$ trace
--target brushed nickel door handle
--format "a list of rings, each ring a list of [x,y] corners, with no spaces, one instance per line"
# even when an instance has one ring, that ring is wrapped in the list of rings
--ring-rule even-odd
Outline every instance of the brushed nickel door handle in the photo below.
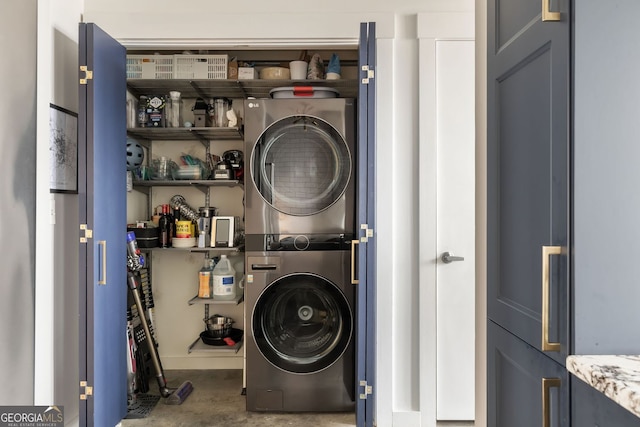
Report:
[[[455,256],[453,255],[449,252],[445,252],[441,255],[441,259],[443,263],[447,264],[458,261],[464,261],[464,257],[460,256]]]

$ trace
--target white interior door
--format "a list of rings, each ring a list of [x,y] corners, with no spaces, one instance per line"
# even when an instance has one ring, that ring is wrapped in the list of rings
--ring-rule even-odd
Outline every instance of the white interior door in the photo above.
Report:
[[[436,265],[437,319],[437,420],[474,420],[475,284],[475,188],[474,41],[436,41],[437,163],[437,261]],[[446,252],[450,255],[448,259],[442,260]]]

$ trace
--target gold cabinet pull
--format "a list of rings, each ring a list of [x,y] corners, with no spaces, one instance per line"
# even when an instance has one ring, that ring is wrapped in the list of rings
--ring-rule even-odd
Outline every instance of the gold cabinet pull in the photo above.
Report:
[[[542,249],[542,351],[561,351],[561,344],[558,342],[549,342],[549,323],[550,311],[549,307],[550,297],[550,276],[549,257],[552,255],[560,255],[562,252],[562,246],[543,246]]]
[[[550,427],[550,388],[561,388],[561,378],[542,378],[542,412],[543,420],[542,427]]]
[[[106,240],[97,241],[99,246],[101,246],[102,251],[101,256],[101,263],[100,278],[98,281],[98,285],[107,285],[107,244]]]
[[[547,21],[560,21],[561,19],[561,13],[559,12],[551,12],[550,9],[550,0],[542,0],[542,21],[546,22]]]
[[[351,243],[351,284],[355,285],[359,283],[359,280],[355,278],[355,246],[359,244],[359,240],[352,240]]]

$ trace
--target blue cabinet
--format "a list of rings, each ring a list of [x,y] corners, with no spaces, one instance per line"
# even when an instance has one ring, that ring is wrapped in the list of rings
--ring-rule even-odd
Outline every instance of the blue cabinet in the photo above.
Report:
[[[579,379],[571,377],[571,411],[572,425],[582,427],[640,427],[640,418],[619,405],[600,392]]]
[[[488,317],[558,362],[563,364],[568,353],[569,229],[569,97],[570,31],[568,7],[565,3],[559,21],[548,22],[541,19],[539,2],[509,2],[488,0],[487,173],[487,259]],[[542,345],[545,334],[549,345]],[[550,247],[546,256],[542,250]],[[544,287],[548,293],[542,299]]]
[[[558,21],[542,21],[539,2],[509,2],[488,0],[487,95],[487,216],[488,406],[488,425],[495,427],[569,426],[569,376],[563,365],[570,351],[569,328],[570,179],[569,138],[570,24],[568,5],[564,4]]]
[[[487,390],[488,408],[488,426],[520,427],[569,426],[569,388],[568,373],[564,367],[492,321],[488,321],[487,333],[488,337],[487,374],[490,379]]]
[[[557,14],[541,11],[541,2],[488,0],[487,91],[487,241],[488,377],[490,426],[510,427],[509,407],[540,404],[539,400],[526,401],[527,389],[509,380],[514,376],[535,376],[539,357],[551,359],[563,368],[567,354],[640,354],[640,329],[624,327],[640,323],[640,287],[636,284],[640,272],[637,217],[640,210],[640,181],[637,104],[640,94],[637,75],[640,68],[640,51],[627,48],[640,43],[635,17],[640,16],[640,3],[634,0],[615,0],[603,3],[584,0],[549,2]],[[576,380],[569,390],[563,382],[560,388],[572,396],[564,401],[573,416],[556,420],[563,426],[615,426],[636,425],[633,417],[618,423],[607,414],[619,408],[621,420],[628,416],[621,407],[604,404],[606,397],[591,394],[592,405],[582,403],[588,394]],[[507,337],[524,342],[528,347],[506,365],[492,366],[499,359],[493,353]]]

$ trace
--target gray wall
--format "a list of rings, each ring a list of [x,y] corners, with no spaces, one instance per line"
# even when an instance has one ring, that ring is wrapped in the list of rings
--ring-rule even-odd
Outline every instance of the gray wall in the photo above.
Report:
[[[36,84],[36,0],[2,0],[0,7],[0,48],[3,58],[0,68],[0,92],[4,98],[0,105],[0,157],[2,164],[0,171],[0,231],[4,248],[0,260],[0,323],[0,376],[2,383],[0,390],[0,402],[4,405],[33,405],[34,353],[35,224]]]
[[[640,270],[640,52],[637,47],[640,42],[637,19],[640,14],[640,3],[636,0],[615,0],[603,2],[588,0],[574,0],[575,9],[574,176],[574,305],[575,315],[574,334],[576,354],[637,354],[640,349]]]

